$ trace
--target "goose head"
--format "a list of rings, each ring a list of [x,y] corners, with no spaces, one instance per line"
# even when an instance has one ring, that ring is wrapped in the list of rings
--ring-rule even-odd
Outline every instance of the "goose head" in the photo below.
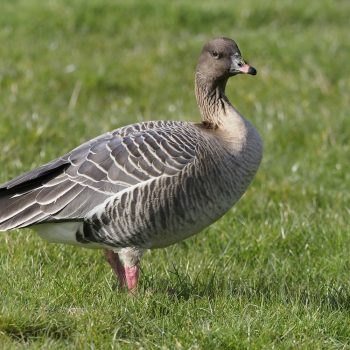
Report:
[[[230,77],[239,74],[245,74],[256,75],[257,73],[256,69],[245,62],[237,45],[236,42],[231,39],[223,37],[224,38],[216,38],[205,44],[200,55],[196,72],[207,80],[214,81],[226,81]]]

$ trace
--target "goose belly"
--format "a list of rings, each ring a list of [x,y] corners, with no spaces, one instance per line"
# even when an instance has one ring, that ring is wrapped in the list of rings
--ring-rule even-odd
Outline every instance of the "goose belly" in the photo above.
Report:
[[[224,215],[231,206],[221,206],[219,209],[218,205],[214,207],[207,202],[200,205],[197,201],[196,205],[198,206],[195,210],[192,206],[188,207],[179,207],[173,210],[183,211],[182,215],[178,216],[175,218],[170,217],[165,220],[166,227],[159,225],[159,230],[153,231],[147,244],[147,248],[153,249],[165,247],[171,245],[187,238],[201,231]]]
[[[50,243],[60,243],[82,247],[96,249],[103,248],[107,248],[102,244],[94,242],[87,242],[81,243],[78,239],[77,233],[81,230],[83,225],[82,222],[54,222],[52,223],[45,223],[32,226],[32,227],[38,234],[41,238]]]
[[[167,209],[161,208],[155,203],[156,214],[153,219],[158,226],[150,236],[148,243],[148,248],[160,248],[170,245],[187,238],[199,232],[223,216],[239,199],[245,191],[247,184],[241,184],[234,186],[228,181],[226,182],[219,178],[212,187],[208,186],[205,189],[197,183],[192,183],[192,185],[179,189],[175,195],[168,198],[165,205]],[[167,215],[163,215],[165,210]]]
[[[250,181],[246,176],[244,181],[236,182],[225,174],[214,174],[216,179],[212,181],[206,176],[195,176],[195,174],[180,174],[179,176],[159,178],[118,195],[104,204],[94,212],[84,224],[81,234],[82,241],[99,243],[117,247],[127,247],[131,246],[148,249],[159,248],[167,246],[182,240],[200,231],[220,218],[243,194]]]
[[[146,221],[155,223],[153,227],[152,231],[148,231],[148,248],[158,248],[170,245],[193,235],[197,233],[216,221],[221,217],[242,197],[255,175],[261,158],[256,161],[246,161],[243,167],[236,162],[216,169],[205,176],[190,176],[185,179],[181,179],[181,186],[174,184],[174,187],[169,186],[168,197],[163,201],[159,201],[159,197],[155,196],[151,202],[154,206],[149,212],[145,213],[145,218],[150,218]]]

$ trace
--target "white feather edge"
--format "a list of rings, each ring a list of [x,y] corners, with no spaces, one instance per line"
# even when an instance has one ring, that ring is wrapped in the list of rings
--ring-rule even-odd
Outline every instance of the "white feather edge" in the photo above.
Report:
[[[79,221],[80,222],[74,221],[73,222],[45,223],[40,224],[30,227],[35,230],[39,235],[43,239],[51,243],[61,243],[73,245],[82,247],[99,249],[104,248],[111,249],[117,253],[121,248],[113,248],[113,249],[109,246],[102,243],[82,243],[76,240],[76,233],[80,230],[82,230],[83,222]],[[132,191],[135,187],[140,186],[140,187],[154,180],[153,178],[147,180],[134,185],[127,188],[106,199],[105,201],[98,205],[87,214],[86,217],[90,217],[95,214],[101,216],[105,211],[107,205],[112,201],[119,197],[125,192]],[[161,175],[164,176],[169,176],[167,175]]]

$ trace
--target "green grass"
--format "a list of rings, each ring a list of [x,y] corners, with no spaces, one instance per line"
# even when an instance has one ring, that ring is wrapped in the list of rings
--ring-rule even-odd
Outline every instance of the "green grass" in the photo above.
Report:
[[[343,349],[350,348],[350,237],[349,233],[350,201],[350,174],[348,168],[350,156],[350,43],[348,33],[350,3],[346,1],[218,1],[178,1],[50,0],[2,0],[0,15],[0,183],[63,154],[84,141],[108,130],[140,120],[163,119],[199,120],[193,92],[194,67],[201,47],[208,38],[224,35],[237,39],[244,56],[259,70],[256,77],[239,76],[228,82],[228,95],[239,110],[255,124],[264,139],[264,159],[256,178],[241,202],[219,221],[195,237],[171,247],[146,254],[143,260],[140,290],[135,298],[119,292],[114,276],[100,252],[44,243],[30,229],[0,235],[0,348],[91,349]]]

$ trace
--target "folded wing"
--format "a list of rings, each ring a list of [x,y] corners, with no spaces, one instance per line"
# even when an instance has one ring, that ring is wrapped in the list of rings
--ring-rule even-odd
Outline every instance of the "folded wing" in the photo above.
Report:
[[[18,177],[0,186],[0,230],[6,230],[28,226],[44,222],[67,221],[76,221],[83,220],[87,213],[111,196],[126,188],[159,176],[171,176],[176,174],[193,161],[196,155],[196,146],[193,135],[195,128],[190,124],[182,122],[168,122],[161,121],[136,124],[118,129],[94,139],[80,146],[64,156]]]

